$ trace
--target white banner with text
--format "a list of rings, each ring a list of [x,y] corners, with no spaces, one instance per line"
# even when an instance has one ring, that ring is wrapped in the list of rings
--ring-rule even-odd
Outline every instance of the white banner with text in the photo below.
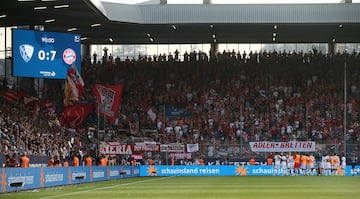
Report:
[[[250,142],[250,147],[253,152],[311,152],[316,150],[315,147],[316,143],[313,141],[301,141],[281,142],[275,142],[262,141],[258,142]]]

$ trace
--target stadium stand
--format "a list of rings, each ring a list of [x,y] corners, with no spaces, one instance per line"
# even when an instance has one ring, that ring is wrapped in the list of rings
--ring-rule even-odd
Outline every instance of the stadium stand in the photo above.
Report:
[[[76,153],[82,163],[86,155],[90,153],[97,165],[103,155],[99,153],[99,141],[114,141],[124,144],[132,144],[138,141],[144,142],[192,144],[199,143],[200,149],[194,157],[248,158],[253,156],[264,159],[269,155],[250,152],[249,141],[313,141],[324,146],[323,151],[344,151],[344,115],[347,122],[347,151],[360,153],[359,108],[359,74],[360,54],[356,51],[351,52],[325,53],[314,49],[308,52],[284,51],[237,52],[233,51],[213,52],[186,52],[180,61],[178,53],[153,55],[140,55],[136,58],[129,57],[121,61],[118,55],[112,53],[94,56],[87,52],[82,55],[82,67],[81,75],[85,83],[84,93],[77,105],[90,105],[91,109],[81,125],[74,128],[68,124],[72,118],[66,120],[59,115],[64,111],[64,81],[52,81],[43,87],[42,96],[35,106],[30,106],[34,92],[8,85],[5,75],[1,91],[2,97],[0,101],[0,162],[7,166],[4,154],[9,155],[26,152],[32,164],[33,158],[40,158],[38,166],[46,165],[52,157],[58,157],[58,161],[69,160]],[[133,6],[104,3],[105,11],[88,0],[74,2],[70,8],[50,16],[65,18],[57,23],[45,24],[46,30],[60,31],[71,22],[82,28],[90,38],[82,40],[85,50],[92,42],[101,43],[110,39],[123,44],[134,43],[153,44],[154,39],[149,32],[150,23],[159,36],[155,41],[161,43],[173,42],[184,43],[210,43],[214,48],[217,42],[213,24],[204,23],[198,20],[209,19],[210,12],[196,12],[208,9],[210,5],[194,6],[139,5]],[[309,16],[303,11],[309,8],[316,10],[321,5],[304,5],[299,15],[312,18],[310,24],[299,21],[299,16],[288,10],[292,9],[297,10],[296,6],[286,5],[275,7],[269,5],[259,10],[257,5],[244,6],[236,5],[241,10],[251,9],[263,14],[254,21],[246,21],[252,17],[241,17],[248,12],[239,12],[229,6],[211,7],[223,15],[218,16],[220,21],[216,26],[218,33],[225,35],[224,42],[249,42],[254,41],[267,43],[275,41],[272,36],[278,19],[265,14],[274,10],[290,14],[283,19],[283,42],[318,42],[329,43],[329,48],[334,47],[333,35],[345,43],[358,42],[359,21],[356,17],[358,5],[340,4],[335,6],[323,4],[324,16],[314,12],[314,16]],[[115,116],[115,123],[110,123],[97,115],[95,110],[98,104],[93,89],[96,84],[109,85],[123,85],[121,107]],[[0,21],[2,26],[19,25],[18,11],[25,14],[29,19],[23,23],[38,24],[53,11],[45,10],[40,14],[34,11],[33,4],[25,4],[15,1],[6,5],[1,11],[8,9],[7,20]],[[165,21],[168,12],[167,8],[188,13],[199,13],[189,20],[178,15],[178,20],[189,26],[184,26],[184,32],[200,32],[191,38],[180,31],[175,32],[176,26]],[[347,101],[344,105],[344,81],[342,77],[345,61],[349,75]],[[336,9],[343,14],[347,20],[335,17],[334,23],[321,23],[322,17],[333,17]],[[127,12],[118,12],[111,7],[124,11],[129,8],[135,11],[129,14],[126,22],[115,25],[111,19],[122,19]],[[130,164],[131,157],[117,157],[117,164]],[[154,164],[160,164],[165,161],[163,156],[155,156]],[[58,6],[55,1],[37,2],[52,7]],[[244,31],[241,38],[237,33],[247,24],[248,32]],[[93,26],[87,23],[97,20],[104,23]],[[109,32],[119,33],[112,38],[105,36]],[[104,26],[100,31],[93,31],[95,26]],[[301,34],[297,34],[302,28],[310,30]],[[169,111],[179,111],[179,115],[169,114]],[[159,17],[143,19],[152,14]],[[266,26],[268,33],[261,32]],[[231,24],[225,21],[234,18]],[[339,24],[343,20],[349,24]],[[142,23],[137,27],[132,23]],[[264,24],[263,20],[272,22]],[[346,106],[347,113],[343,114]]]
[[[138,60],[93,64],[84,59],[82,72],[87,90],[80,103],[96,104],[91,88],[97,83],[106,84],[123,84],[125,88],[116,126],[107,124],[106,129],[113,129],[109,139],[126,143],[139,137],[148,136],[148,140],[163,143],[200,143],[203,155],[208,155],[211,147],[235,156],[246,157],[253,155],[248,149],[239,147],[251,141],[316,141],[317,143],[342,145],[343,140],[342,127],[343,123],[342,78],[334,78],[343,71],[342,61],[346,58],[351,75],[347,116],[349,137],[348,143],[357,151],[360,137],[358,120],[359,114],[359,106],[357,100],[360,91],[357,87],[359,70],[356,66],[360,63],[359,53],[340,53],[333,56],[321,53],[283,52],[265,52],[257,53],[245,60],[225,52],[210,60],[202,60],[199,53],[191,60],[182,62],[170,60],[153,61],[141,56]],[[30,155],[51,156],[58,156],[68,160],[73,153],[87,153],[91,147],[96,148],[96,138],[86,136],[89,126],[96,127],[96,123],[88,119],[76,132],[65,128],[55,128],[48,125],[48,118],[44,117],[34,121],[29,111],[20,103],[12,104],[2,99],[1,110],[1,153],[6,154],[26,152]],[[131,123],[137,123],[141,129],[156,129],[156,133],[145,135],[140,131],[127,135],[117,133],[119,129],[130,129]],[[186,116],[168,119],[163,110],[165,105],[186,110]],[[63,97],[61,92],[54,92],[53,98],[56,107],[61,107]],[[152,106],[158,116],[154,123],[145,110]],[[67,140],[75,139],[72,145]],[[55,85],[52,89],[56,90],[59,85]]]

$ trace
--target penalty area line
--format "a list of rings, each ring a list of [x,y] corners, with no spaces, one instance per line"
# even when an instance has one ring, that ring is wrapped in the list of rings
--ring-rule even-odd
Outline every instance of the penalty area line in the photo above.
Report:
[[[158,178],[147,180],[145,180],[133,182],[122,184],[115,185],[111,186],[104,187],[93,189],[86,190],[73,192],[69,193],[63,194],[52,196],[40,198],[38,199],[46,199],[57,198],[65,196],[74,195],[78,194],[83,193],[94,191],[107,189],[111,189],[112,188],[125,186],[134,184],[138,184],[148,182],[159,180],[161,180],[174,177],[176,176],[168,176],[166,177]]]

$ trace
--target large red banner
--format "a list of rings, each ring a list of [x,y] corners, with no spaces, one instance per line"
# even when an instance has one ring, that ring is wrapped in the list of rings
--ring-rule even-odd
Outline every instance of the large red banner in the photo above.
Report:
[[[98,84],[97,83],[94,87],[93,91],[97,98],[97,100],[100,106],[97,106],[96,111],[98,113],[105,116],[108,120],[110,123],[114,123],[116,119],[118,110],[120,106],[122,93],[123,89],[123,85],[115,85],[109,86]]]

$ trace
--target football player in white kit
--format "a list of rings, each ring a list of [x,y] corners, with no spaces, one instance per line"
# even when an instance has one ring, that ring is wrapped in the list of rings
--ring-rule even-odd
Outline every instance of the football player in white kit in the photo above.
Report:
[[[330,157],[327,153],[326,155],[322,157],[322,160],[324,164],[324,170],[323,175],[327,176],[331,175],[331,170]]]
[[[321,158],[320,169],[320,175],[323,175],[324,176],[326,172],[325,173],[326,159],[326,154],[324,154],[326,153],[322,154]]]
[[[287,163],[288,173],[289,175],[293,175],[295,174],[294,171],[294,157],[291,153],[290,151],[287,156]]]
[[[280,165],[281,167],[281,157],[277,152],[274,157],[274,162],[275,160],[274,167],[274,175],[280,175],[281,170]]]
[[[345,175],[346,167],[346,158],[344,153],[341,158],[341,163],[342,175]]]
[[[280,156],[281,162],[281,171],[283,176],[286,175],[288,175],[287,170],[287,158],[282,152]]]

